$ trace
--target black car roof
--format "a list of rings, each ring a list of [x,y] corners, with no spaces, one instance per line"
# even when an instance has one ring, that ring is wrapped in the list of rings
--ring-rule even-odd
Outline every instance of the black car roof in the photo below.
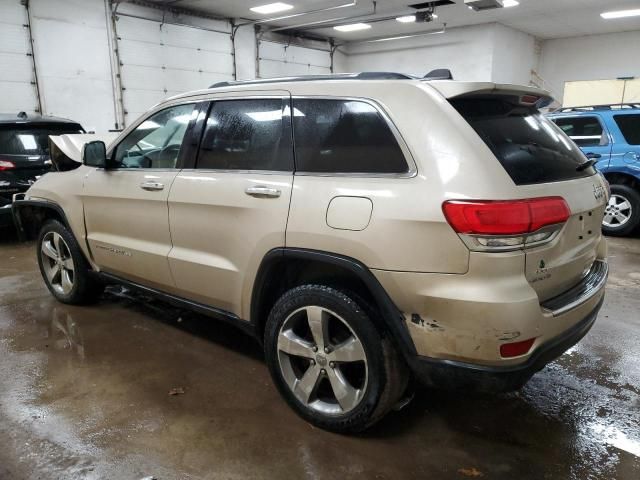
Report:
[[[74,124],[79,125],[79,122],[59,117],[35,115],[28,115],[21,112],[12,114],[0,113],[0,125],[13,124],[27,125],[32,124]]]

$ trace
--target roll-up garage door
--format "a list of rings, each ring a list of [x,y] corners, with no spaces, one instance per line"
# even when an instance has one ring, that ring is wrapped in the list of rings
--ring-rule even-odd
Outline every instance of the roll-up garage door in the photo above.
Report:
[[[0,111],[10,113],[24,111],[28,113],[34,113],[39,110],[29,33],[27,13],[26,9],[19,0],[2,0],[0,6]]]
[[[125,114],[125,124],[129,125],[139,116],[155,104],[170,96],[188,91],[206,88],[215,82],[233,80],[234,66],[230,34],[197,28],[123,16],[116,23],[122,89]]]
[[[331,56],[328,50],[315,49],[260,40],[258,44],[259,78],[267,78],[300,75],[304,75],[327,74],[331,73]]]

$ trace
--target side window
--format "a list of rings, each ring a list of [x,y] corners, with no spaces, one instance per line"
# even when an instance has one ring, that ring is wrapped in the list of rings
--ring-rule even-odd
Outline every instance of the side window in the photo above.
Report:
[[[285,103],[280,97],[271,99],[231,100],[216,101],[212,104],[201,144],[196,167],[200,169],[293,171],[293,157],[288,109],[284,109]]]
[[[633,114],[635,115],[614,115],[614,118],[624,137],[628,144],[633,145],[640,145],[640,115]]]
[[[590,117],[583,116],[579,117],[573,117],[553,119],[557,126],[580,147],[599,146],[608,144],[607,137],[599,120],[597,117]]]
[[[311,99],[294,99],[294,111],[293,120],[296,157],[296,170],[304,172],[339,173],[375,173],[384,174],[405,173],[409,170],[404,154],[388,124],[377,109],[367,102],[353,100]]]
[[[168,108],[158,112],[145,120],[122,141],[116,149],[113,158],[115,168],[155,168],[170,169],[175,168],[184,136],[194,110],[194,104],[188,104]]]

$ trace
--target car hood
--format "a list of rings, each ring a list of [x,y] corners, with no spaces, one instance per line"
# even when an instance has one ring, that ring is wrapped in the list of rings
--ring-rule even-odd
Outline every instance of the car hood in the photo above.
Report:
[[[116,133],[96,134],[67,134],[54,136],[54,135],[49,136],[50,141],[70,159],[81,164],[82,160],[82,149],[85,143],[98,140],[103,141],[106,145],[108,150],[111,143],[116,139],[119,134],[117,131]]]

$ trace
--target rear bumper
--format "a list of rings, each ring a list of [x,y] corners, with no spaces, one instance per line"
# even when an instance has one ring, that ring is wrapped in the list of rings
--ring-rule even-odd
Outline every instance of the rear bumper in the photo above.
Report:
[[[449,360],[441,360],[418,356],[409,362],[412,370],[418,379],[423,383],[444,388],[451,388],[458,389],[462,388],[488,392],[503,392],[516,390],[522,387],[535,373],[560,356],[584,337],[595,323],[599,311],[604,301],[604,296],[598,303],[583,319],[561,334],[538,347],[525,363],[507,366],[485,366]]]

